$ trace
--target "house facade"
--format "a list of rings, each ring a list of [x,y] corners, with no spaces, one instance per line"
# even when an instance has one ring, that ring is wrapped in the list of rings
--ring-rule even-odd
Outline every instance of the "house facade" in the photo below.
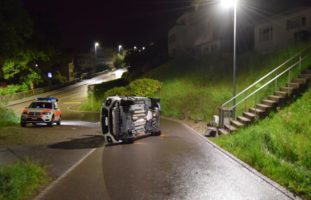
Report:
[[[93,48],[87,53],[80,53],[75,56],[75,66],[76,64],[78,70],[82,72],[90,72],[92,73],[97,71],[101,71],[105,69],[107,69],[107,67],[111,67],[113,63],[113,59],[116,54],[116,50],[111,48],[107,48],[97,47],[96,51],[96,53],[94,48]]]
[[[254,40],[255,46],[255,50],[262,53],[266,53],[274,50],[282,48],[294,43],[304,41],[309,41],[311,38],[311,7],[301,7],[271,17],[267,20],[262,21],[255,26],[255,35]]]
[[[233,30],[232,13],[228,12],[218,12],[216,8],[212,8],[208,9],[204,8],[200,8],[191,12],[187,12],[177,19],[173,27],[169,30],[168,37],[168,52],[170,57],[192,57],[196,58],[201,57],[216,52],[231,52],[233,44]]]

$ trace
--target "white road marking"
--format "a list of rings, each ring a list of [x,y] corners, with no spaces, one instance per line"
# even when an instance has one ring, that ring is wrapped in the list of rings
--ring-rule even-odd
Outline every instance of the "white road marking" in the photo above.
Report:
[[[64,173],[55,180],[44,189],[39,195],[34,198],[34,200],[39,200],[50,190],[59,182],[65,177],[72,171],[80,164],[90,155],[97,149],[95,148],[93,148],[76,163],[72,166]]]

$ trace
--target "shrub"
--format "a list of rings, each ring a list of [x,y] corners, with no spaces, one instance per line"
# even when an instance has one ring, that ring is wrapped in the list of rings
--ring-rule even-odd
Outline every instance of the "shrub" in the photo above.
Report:
[[[119,95],[120,96],[128,96],[130,95],[130,91],[126,88],[128,87],[117,87],[113,88],[105,92],[104,97],[105,97],[104,100],[109,96]]]
[[[114,87],[112,86],[120,85],[124,85],[127,81],[123,79],[119,79],[95,86],[94,94],[90,94],[87,102],[82,104],[80,108],[80,109],[88,111],[91,110],[99,110],[103,101],[108,97],[117,95],[122,96],[146,96],[151,97],[155,95],[160,89],[162,84],[159,81],[145,78],[146,79],[139,79],[132,82],[129,85],[125,86],[118,87]],[[94,95],[95,98],[92,98],[92,95]],[[107,88],[111,88],[109,89],[107,91]]]
[[[13,111],[6,108],[2,105],[0,103],[0,127],[3,127],[17,124],[19,121],[18,116],[17,118]]]
[[[161,86],[161,84],[159,81],[151,79],[143,78],[145,79],[139,79],[134,81],[130,83],[129,88],[131,95],[140,96],[153,96],[156,92],[160,90]]]
[[[109,90],[105,92],[104,97],[112,96],[116,95],[123,96],[151,96],[155,95],[155,93],[159,91],[161,87],[161,83],[159,81],[151,79],[139,79],[132,82],[126,87],[116,87]]]
[[[27,85],[25,84],[21,84],[23,85],[8,85],[8,86],[4,88],[0,88],[0,94],[1,96],[13,94],[19,92],[27,91],[29,89]]]
[[[94,90],[94,97],[98,100],[102,100],[104,96],[105,92],[106,92],[111,89],[116,87],[120,87],[128,85],[128,81],[122,78],[120,79],[114,80],[107,82],[102,83],[100,84],[96,84]]]

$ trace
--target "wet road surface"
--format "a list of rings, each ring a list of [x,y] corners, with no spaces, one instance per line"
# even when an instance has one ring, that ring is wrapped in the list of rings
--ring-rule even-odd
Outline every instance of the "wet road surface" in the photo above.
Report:
[[[60,107],[63,112],[63,126],[50,128],[42,127],[30,127],[23,129],[18,127],[16,131],[24,131],[25,140],[32,135],[37,140],[27,140],[31,146],[15,147],[15,153],[22,155],[33,155],[41,158],[43,162],[49,166],[55,176],[62,176],[35,199],[66,200],[72,199],[79,200],[96,200],[109,199],[113,200],[168,199],[183,199],[187,200],[198,199],[211,200],[224,199],[261,199],[266,200],[289,199],[287,196],[244,168],[240,164],[229,158],[217,150],[204,139],[182,125],[168,120],[162,120],[162,135],[158,137],[150,137],[138,140],[134,144],[126,145],[117,145],[104,147],[98,124],[89,124],[83,121],[98,122],[100,113],[94,112],[79,112],[75,111],[87,96],[87,83],[77,87],[57,92],[55,96],[60,99]],[[13,106],[12,107],[19,116],[22,108],[29,105],[29,102]],[[95,149],[97,149],[82,161],[80,159]],[[110,79],[106,75],[97,79]],[[75,168],[70,167],[78,162]]]
[[[210,199],[214,200],[223,199],[258,199],[267,200],[290,199],[289,197],[243,167],[238,163],[217,150],[204,139],[193,132],[189,129],[178,123],[166,120],[162,120],[161,128],[163,134],[159,137],[154,136],[138,140],[133,144],[127,145],[117,145],[97,148],[95,152],[66,176],[42,194],[39,199],[47,200],[51,199],[106,199],[119,200],[130,199],[128,200],[153,199],[183,199],[188,200],[199,199],[206,200]]]

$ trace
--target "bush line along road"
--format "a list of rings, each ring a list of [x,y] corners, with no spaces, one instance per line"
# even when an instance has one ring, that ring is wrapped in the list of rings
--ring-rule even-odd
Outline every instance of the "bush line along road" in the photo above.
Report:
[[[231,159],[213,147],[210,143],[181,124],[167,120],[162,120],[161,128],[163,133],[161,137],[151,137],[140,140],[131,145],[120,145],[103,147],[98,124],[80,121],[84,120],[96,122],[98,118],[98,113],[71,112],[78,107],[77,102],[86,98],[86,85],[69,90],[64,90],[59,94],[60,106],[63,111],[63,126],[50,128],[44,127],[12,128],[13,137],[19,134],[20,141],[7,139],[9,143],[16,144],[26,143],[26,146],[17,146],[10,148],[16,155],[29,157],[46,165],[53,177],[61,177],[35,199],[290,199],[294,198],[291,194],[271,185],[249,171],[239,163]],[[12,106],[18,113],[26,104]],[[93,153],[81,161],[90,151]],[[92,152],[95,147],[96,151]]]

